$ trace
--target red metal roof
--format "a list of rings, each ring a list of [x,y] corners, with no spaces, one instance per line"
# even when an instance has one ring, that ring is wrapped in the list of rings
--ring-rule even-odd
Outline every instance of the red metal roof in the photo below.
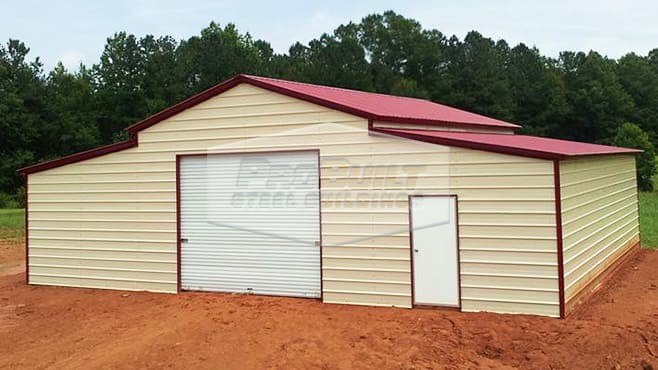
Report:
[[[465,147],[474,149],[504,153],[516,155],[546,159],[562,159],[567,157],[608,154],[635,153],[643,152],[641,150],[611,146],[548,138],[524,135],[506,134],[487,134],[460,132],[390,129],[375,129],[374,131],[411,139],[449,146]]]
[[[241,83],[245,83],[286,95],[372,120],[406,123],[429,124],[444,124],[454,126],[467,126],[515,129],[521,126],[425,100],[338,88],[242,74],[210,88],[127,128],[129,132],[135,133],[215,96]]]
[[[455,126],[493,127],[514,129],[520,126],[424,100],[386,95],[247,75],[238,75],[130,126],[126,130],[133,134],[133,138],[125,142],[114,144],[26,167],[18,170],[25,175],[137,146],[136,133],[182,111],[211,98],[241,83],[246,83],[297,98],[374,120],[408,123],[437,124],[445,124]],[[422,141],[445,145],[467,147],[482,150],[506,153],[523,156],[551,159],[585,155],[627,153],[639,153],[639,150],[521,135],[491,134],[419,130],[380,129],[371,130]]]
[[[509,128],[517,128],[521,126],[433,102],[428,100],[411,98],[339,88],[254,76],[244,75],[248,80],[261,82],[277,88],[313,97],[336,105],[358,110],[372,116],[373,119],[385,121],[397,121],[401,120],[427,123],[452,123]]]

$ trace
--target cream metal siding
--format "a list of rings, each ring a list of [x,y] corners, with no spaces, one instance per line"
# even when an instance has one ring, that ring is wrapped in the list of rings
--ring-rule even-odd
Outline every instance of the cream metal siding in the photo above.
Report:
[[[639,241],[639,224],[636,179],[635,155],[610,155],[568,160],[560,162],[561,195],[565,297],[567,303],[630,247]]]
[[[458,195],[459,239],[461,266],[461,295],[463,311],[486,311],[535,314],[559,316],[558,283],[553,169],[550,161],[463,149],[452,148],[450,190]]]
[[[517,312],[558,316],[556,236],[552,162],[467,149],[446,147],[368,133],[365,119],[243,84],[140,132],[138,147],[29,175],[30,269],[31,283],[176,292],[176,230],[175,155],[185,153],[321,149],[321,202],[323,273],[323,297],[325,302],[410,307],[411,297],[407,194],[458,194],[461,264],[462,310],[471,311]]]

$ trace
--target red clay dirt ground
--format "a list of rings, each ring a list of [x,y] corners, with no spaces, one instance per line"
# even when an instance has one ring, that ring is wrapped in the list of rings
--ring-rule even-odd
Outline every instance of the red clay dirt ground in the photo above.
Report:
[[[25,285],[23,272],[17,270],[24,253],[22,247],[0,244],[0,368],[195,368],[251,369],[256,368],[304,368],[341,369],[352,368],[406,369],[442,368],[497,369],[581,369],[658,368],[658,252],[643,250],[622,267],[618,275],[583,308],[567,320],[519,315],[470,313],[442,310],[380,308],[324,304],[314,300],[224,294],[186,293],[175,295]]]

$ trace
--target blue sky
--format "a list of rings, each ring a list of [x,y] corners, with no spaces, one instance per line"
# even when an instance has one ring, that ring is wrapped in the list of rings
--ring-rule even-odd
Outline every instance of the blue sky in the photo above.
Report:
[[[358,21],[365,15],[390,9],[419,21],[426,28],[435,28],[447,35],[456,35],[461,38],[469,31],[474,29],[492,38],[503,38],[511,44],[522,42],[536,46],[545,54],[555,56],[562,50],[596,50],[611,57],[618,57],[630,51],[643,54],[658,46],[658,22],[654,19],[658,11],[658,3],[649,1],[561,1],[480,1],[470,0],[434,1],[314,1],[211,1],[207,0],[163,1],[116,0],[108,1],[65,1],[51,2],[23,0],[3,4],[3,16],[0,25],[0,42],[5,43],[10,38],[21,39],[31,48],[31,57],[40,56],[47,70],[61,60],[67,67],[75,67],[81,62],[89,65],[97,62],[106,38],[115,32],[123,30],[141,36],[147,34],[170,35],[180,40],[196,34],[213,20],[223,25],[229,22],[235,23],[241,32],[250,32],[253,37],[268,40],[277,52],[285,52],[292,43],[299,40],[305,43],[343,23]]]

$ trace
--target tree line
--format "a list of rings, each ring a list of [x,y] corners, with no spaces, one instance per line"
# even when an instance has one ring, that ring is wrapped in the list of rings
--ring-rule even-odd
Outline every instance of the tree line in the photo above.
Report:
[[[418,22],[390,11],[367,16],[358,23],[347,23],[305,44],[296,41],[284,54],[275,53],[269,43],[241,32],[232,24],[222,26],[213,22],[198,35],[180,41],[168,36],[136,36],[121,31],[108,38],[99,61],[91,66],[81,65],[73,72],[60,64],[46,72],[39,58],[30,56],[28,46],[18,40],[10,40],[0,47],[0,191],[1,199],[22,198],[22,179],[15,172],[17,168],[127,138],[123,128],[177,102],[239,73],[246,73],[369,91],[424,98],[522,125],[524,133],[598,143],[613,143],[623,123],[633,122],[640,131],[629,129],[654,144],[658,144],[658,47],[645,55],[630,53],[618,59],[608,58],[594,51],[582,52],[565,51],[554,57],[543,56],[537,48],[521,44],[510,46],[505,40],[493,40],[473,30],[462,39],[425,28]]]

